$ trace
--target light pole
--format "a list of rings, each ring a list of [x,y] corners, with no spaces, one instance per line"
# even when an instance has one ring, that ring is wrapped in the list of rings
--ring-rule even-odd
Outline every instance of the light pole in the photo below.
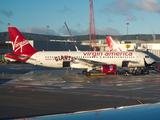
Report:
[[[48,46],[49,48],[48,43],[48,30],[49,26],[47,26],[47,52],[48,50]]]
[[[128,27],[129,23],[126,23],[127,27],[127,52],[128,50]]]
[[[137,39],[137,45],[138,43],[138,33],[136,37]]]
[[[8,42],[8,54],[9,52],[9,31],[8,34],[8,38],[7,36]],[[7,24],[9,28],[10,23],[7,23]]]

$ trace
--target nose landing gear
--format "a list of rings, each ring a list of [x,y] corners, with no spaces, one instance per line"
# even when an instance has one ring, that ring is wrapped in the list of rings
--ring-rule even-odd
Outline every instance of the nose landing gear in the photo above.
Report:
[[[138,75],[149,74],[149,68],[147,67],[143,68],[134,68],[131,73],[133,74],[131,75]]]

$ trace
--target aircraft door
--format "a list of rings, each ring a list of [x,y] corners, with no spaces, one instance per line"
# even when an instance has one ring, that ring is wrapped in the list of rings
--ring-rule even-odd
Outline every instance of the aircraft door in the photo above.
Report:
[[[139,54],[136,55],[136,60],[137,62],[141,62],[141,60]]]
[[[37,52],[35,56],[36,62],[40,62],[40,54],[38,53]]]
[[[70,61],[63,61],[63,67],[70,67]]]
[[[128,67],[128,63],[130,62],[127,61],[123,61],[122,63],[122,67]]]

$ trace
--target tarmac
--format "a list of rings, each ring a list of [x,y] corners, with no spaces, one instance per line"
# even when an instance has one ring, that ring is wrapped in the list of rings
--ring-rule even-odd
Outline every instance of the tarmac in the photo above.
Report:
[[[72,69],[74,70],[68,70],[68,75],[66,75],[66,69],[47,68],[47,67],[36,66],[28,64],[0,64],[0,119],[11,119],[26,118],[38,116],[59,114],[70,113],[81,111],[93,110],[97,109],[112,108],[124,106],[138,105],[150,103],[156,103],[160,102],[160,76],[159,72],[154,71],[150,69],[150,74],[132,76],[134,75],[125,76],[122,74],[116,75],[94,76],[87,77],[81,74],[81,70]]]

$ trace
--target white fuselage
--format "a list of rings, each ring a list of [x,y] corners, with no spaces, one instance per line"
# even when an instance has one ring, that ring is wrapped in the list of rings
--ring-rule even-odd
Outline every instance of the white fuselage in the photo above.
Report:
[[[77,68],[86,69],[90,66],[93,66],[94,62],[96,63],[107,64],[114,64],[118,66],[116,67],[122,67],[122,63],[123,61],[127,61],[129,62],[128,67],[145,67],[144,58],[148,64],[150,64],[154,62],[154,59],[150,58],[147,54],[139,52],[110,52],[102,51],[104,52],[98,51],[56,51],[40,51],[42,52],[37,52],[31,56],[32,57],[25,62],[27,62],[32,64],[44,66],[49,67],[61,68],[66,67]],[[63,64],[68,62],[69,63],[69,67],[66,63],[65,65]],[[147,56],[149,57],[146,57]]]

